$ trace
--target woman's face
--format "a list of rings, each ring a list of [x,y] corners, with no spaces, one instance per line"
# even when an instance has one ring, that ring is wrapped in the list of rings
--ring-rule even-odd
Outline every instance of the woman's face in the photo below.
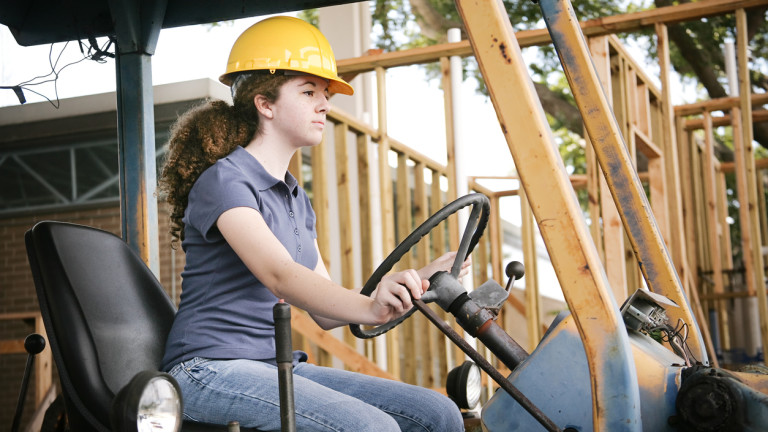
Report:
[[[330,109],[328,87],[328,81],[322,78],[310,75],[302,75],[287,81],[280,89],[278,98],[272,105],[272,115],[273,131],[281,135],[294,146],[300,147],[317,145],[321,142],[326,121],[326,115]]]

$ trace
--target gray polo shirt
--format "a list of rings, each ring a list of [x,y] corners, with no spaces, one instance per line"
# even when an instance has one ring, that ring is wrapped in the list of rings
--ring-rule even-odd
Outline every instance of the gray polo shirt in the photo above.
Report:
[[[216,226],[217,219],[224,211],[237,207],[249,207],[258,210],[273,233],[297,263],[314,270],[318,259],[314,242],[316,237],[315,216],[308,197],[291,174],[287,172],[284,180],[279,180],[268,174],[258,161],[240,146],[235,151],[206,170],[193,186],[184,218],[185,238],[182,245],[186,258],[179,309],[167,341],[163,367],[166,371],[179,362],[198,357],[221,359],[236,359],[272,360],[275,356],[273,306],[278,300],[248,269],[223,238]]]

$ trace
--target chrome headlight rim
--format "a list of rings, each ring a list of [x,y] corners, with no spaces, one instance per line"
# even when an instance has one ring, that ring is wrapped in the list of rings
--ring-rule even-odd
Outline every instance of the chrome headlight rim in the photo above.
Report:
[[[459,366],[451,370],[448,374],[446,380],[446,391],[449,397],[457,404],[460,409],[471,410],[475,409],[479,403],[482,390],[482,383],[480,369],[474,362],[467,360]]]
[[[183,406],[181,390],[175,378],[169,374],[157,371],[142,371],[135,375],[128,384],[121,389],[113,400],[110,415],[113,430],[120,432],[142,432],[144,428],[140,428],[140,421],[149,422],[153,424],[152,430],[177,432],[181,430]],[[151,416],[158,414],[151,409],[160,406],[172,412],[160,413],[158,420],[152,420]],[[160,397],[160,400],[152,399]]]

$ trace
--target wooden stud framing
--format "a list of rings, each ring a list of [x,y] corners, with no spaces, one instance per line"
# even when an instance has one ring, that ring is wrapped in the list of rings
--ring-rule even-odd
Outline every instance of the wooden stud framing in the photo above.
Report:
[[[334,264],[331,259],[330,246],[331,240],[328,235],[330,231],[330,226],[328,218],[329,208],[329,203],[327,187],[328,175],[327,177],[325,148],[328,142],[324,139],[320,144],[311,148],[312,170],[312,179],[313,207],[316,213],[316,228],[318,235],[317,241],[320,253],[320,257],[330,272]],[[316,361],[319,365],[329,365],[331,361],[331,357],[326,351],[318,350]]]
[[[707,237],[709,245],[709,265],[712,272],[713,293],[718,294],[724,294],[720,233],[723,228],[719,223],[720,219],[717,214],[717,191],[715,166],[716,158],[714,152],[714,140],[710,113],[704,113],[705,125],[704,187],[706,198]],[[723,302],[718,300],[714,304],[721,341],[728,337],[728,319]]]
[[[719,227],[722,227],[720,231],[720,242],[721,260],[723,268],[728,269],[733,269],[733,262],[731,253],[732,247],[730,232],[727,219],[728,215],[727,203],[726,178],[724,173],[719,168],[717,178],[717,189],[716,193],[717,199]],[[725,319],[722,326],[723,330],[721,340],[723,349],[728,350],[734,347],[731,340],[732,328],[732,323],[729,313],[731,309],[730,302],[721,301],[721,305],[725,315]],[[729,284],[730,289],[734,288]],[[729,290],[723,290],[727,293]]]
[[[527,198],[523,188],[519,190],[522,223],[521,230],[522,230],[523,254],[525,262],[525,305],[528,340],[529,344],[528,351],[532,352],[538,344],[541,338],[540,323],[540,311],[537,266],[536,239],[537,235],[535,228],[533,215]]]
[[[327,177],[326,170],[326,158],[324,149],[328,142],[324,138],[320,145],[312,147],[311,152],[313,182],[312,180],[313,207],[317,215],[316,225],[316,229],[318,233],[318,246],[323,260],[326,266],[330,271],[332,264],[330,256],[329,222],[327,216],[329,209],[326,181]]]
[[[348,152],[348,141],[349,129],[347,123],[337,123],[334,127],[334,141],[337,197],[338,201],[339,228],[339,238],[341,259],[340,260],[342,279],[341,285],[349,289],[356,287],[355,272],[355,248],[353,236],[351,229],[353,219],[351,189],[350,181],[351,177]],[[357,340],[348,329],[343,328],[344,340],[351,346],[357,345]]]
[[[409,177],[408,158],[403,154],[398,154],[397,165],[397,175],[395,180],[396,198],[396,206],[395,204],[397,243],[402,242],[411,231],[412,221],[411,191]],[[400,324],[401,345],[404,355],[402,359],[404,381],[410,383],[416,383],[417,377],[415,352],[416,353],[414,321],[410,319]],[[409,252],[403,255],[395,270],[401,270],[412,268],[412,254]]]
[[[668,209],[666,191],[666,177],[664,169],[664,158],[662,150],[645,134],[638,128],[633,126],[630,129],[630,139],[636,150],[647,158],[648,168],[648,180],[650,192],[650,204],[658,226],[665,243],[669,246]]]
[[[374,271],[373,252],[373,246],[374,244],[372,236],[373,230],[371,219],[371,211],[370,192],[371,188],[370,175],[369,142],[368,135],[362,134],[357,134],[356,143],[357,151],[358,193],[361,240],[360,250],[361,258],[361,273],[365,281]]]
[[[342,285],[348,288],[355,287],[354,271],[355,265],[353,236],[350,228],[352,224],[352,217],[350,174],[348,159],[348,143],[347,138],[349,130],[347,124],[339,123],[334,126],[334,135],[336,171],[336,185],[338,196],[339,220],[339,236],[341,256]]]
[[[594,167],[597,172],[600,204],[600,214],[602,221],[602,241],[595,243],[603,245],[599,248],[603,260],[610,287],[617,302],[621,302],[628,296],[627,277],[625,255],[624,231],[619,213],[613,200],[610,191],[594,154],[594,148],[589,142],[588,134],[584,133],[588,143],[590,157],[594,159]],[[608,37],[593,38],[589,40],[591,55],[607,98],[613,101],[613,88],[611,76],[611,67]],[[593,224],[599,226],[599,218],[593,219]],[[595,229],[590,229],[594,236]]]
[[[768,346],[768,304],[766,298],[765,281],[765,272],[760,244],[762,237],[760,232],[757,199],[755,161],[752,143],[753,139],[752,120],[751,89],[748,60],[747,18],[745,9],[738,9],[735,14],[737,30],[737,51],[738,73],[742,134],[742,154],[737,156],[737,165],[740,158],[743,162],[744,171],[747,181],[746,200],[741,202],[743,207],[747,207],[748,216],[742,220],[742,231],[748,230],[753,242],[751,252],[753,283],[752,287],[757,293],[761,338],[764,352]],[[750,260],[745,249],[744,262]]]
[[[420,385],[430,388],[435,387],[437,380],[435,374],[433,354],[429,348],[429,340],[437,336],[432,331],[435,327],[420,314],[416,314],[411,318],[415,320],[415,330],[416,348],[420,362],[419,371],[421,372]],[[420,225],[429,217],[428,192],[424,179],[426,165],[421,161],[416,161],[413,170],[414,186],[413,211],[416,226]],[[416,255],[415,268],[421,268],[429,263],[431,256],[429,236],[425,236],[416,247]]]
[[[654,26],[657,39],[657,53],[659,60],[661,91],[660,113],[661,117],[661,131],[660,136],[665,157],[665,173],[668,180],[666,189],[669,214],[668,223],[669,235],[668,239],[670,246],[672,257],[682,281],[685,281],[689,270],[685,263],[687,250],[683,235],[683,219],[681,182],[680,177],[680,159],[678,153],[677,137],[675,130],[674,110],[672,102],[672,94],[670,80],[671,63],[669,41],[667,27],[664,23],[658,23]]]
[[[391,175],[388,158],[390,150],[387,125],[386,102],[386,72],[384,68],[376,67],[378,127],[380,136],[378,146],[379,185],[381,193],[381,223],[383,252],[385,256],[395,247],[394,226],[394,206],[392,201],[393,193]],[[387,363],[389,372],[396,376],[400,376],[400,352],[398,338],[399,329],[395,328],[385,335],[387,343]]]
[[[430,341],[430,351],[437,357],[438,363],[438,376],[445,376],[448,372],[448,365],[449,347],[444,336]],[[440,184],[441,176],[439,172],[433,170],[430,199],[430,203],[431,213],[434,213],[444,206]],[[442,224],[431,231],[431,241],[432,257],[437,257],[445,252],[445,225]],[[443,318],[447,318],[447,314],[441,308],[437,313]]]
[[[299,185],[303,185],[302,170],[303,159],[303,155],[301,151],[296,151],[291,159],[289,163],[288,171],[296,178]]]

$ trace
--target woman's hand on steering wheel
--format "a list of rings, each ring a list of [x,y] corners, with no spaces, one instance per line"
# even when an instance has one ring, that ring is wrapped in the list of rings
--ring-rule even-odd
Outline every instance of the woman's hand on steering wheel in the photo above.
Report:
[[[457,251],[452,251],[446,253],[433,261],[429,264],[417,271],[419,275],[422,279],[429,279],[435,272],[442,271],[450,272],[453,264],[456,258]],[[459,280],[469,273],[469,267],[471,264],[471,256],[470,254],[462,264],[459,276]]]
[[[372,295],[373,301],[373,313],[378,324],[383,324],[398,318],[410,310],[413,306],[411,298],[420,299],[422,294],[427,291],[430,282],[421,276],[414,268],[389,274],[383,277],[381,281],[376,288]],[[450,262],[447,265],[450,270]]]

